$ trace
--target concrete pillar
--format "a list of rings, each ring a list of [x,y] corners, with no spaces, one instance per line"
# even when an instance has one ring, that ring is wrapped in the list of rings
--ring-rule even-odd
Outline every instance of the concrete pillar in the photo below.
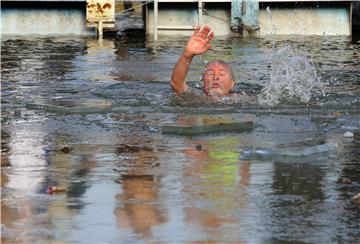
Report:
[[[352,5],[352,34],[353,40],[355,40],[360,41],[360,2],[353,2]]]

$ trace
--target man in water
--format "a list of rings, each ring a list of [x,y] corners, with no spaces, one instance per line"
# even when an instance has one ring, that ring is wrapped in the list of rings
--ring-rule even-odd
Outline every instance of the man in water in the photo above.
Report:
[[[185,79],[189,69],[190,64],[195,55],[199,55],[208,51],[211,47],[210,41],[214,38],[214,34],[209,27],[206,26],[202,28],[198,26],[189,40],[183,52],[174,68],[171,79],[171,85],[176,94],[180,94],[188,89]],[[228,64],[220,60],[216,60],[208,63],[202,75],[203,89],[204,93],[208,96],[212,96],[216,97],[223,96],[228,96],[235,85],[235,82],[231,68]]]

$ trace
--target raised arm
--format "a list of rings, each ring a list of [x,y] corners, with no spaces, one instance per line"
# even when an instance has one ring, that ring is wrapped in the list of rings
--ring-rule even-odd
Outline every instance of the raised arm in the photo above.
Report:
[[[185,81],[189,68],[191,62],[194,56],[197,55],[202,54],[209,50],[211,46],[210,41],[214,38],[214,34],[209,27],[206,26],[202,28],[198,26],[195,30],[188,42],[183,52],[173,70],[171,80],[171,85],[176,94],[178,94],[185,91],[188,87]]]

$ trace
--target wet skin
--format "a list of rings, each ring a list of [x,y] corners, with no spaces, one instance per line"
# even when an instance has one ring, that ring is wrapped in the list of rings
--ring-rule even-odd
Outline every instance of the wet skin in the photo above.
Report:
[[[211,47],[211,42],[214,38],[214,34],[209,27],[205,26],[202,28],[198,26],[189,40],[183,52],[174,68],[171,79],[171,85],[176,94],[182,93],[188,89],[188,87],[185,80],[192,60],[196,55],[205,54]],[[207,65],[202,77],[204,93],[209,96],[222,96],[230,94],[230,90],[234,87],[235,83],[230,68],[224,62],[214,61]]]
[[[229,68],[225,66],[225,65],[215,61],[207,65],[204,72],[202,77],[204,93],[207,95],[214,96],[219,96],[228,95],[235,84],[235,82],[232,77]]]

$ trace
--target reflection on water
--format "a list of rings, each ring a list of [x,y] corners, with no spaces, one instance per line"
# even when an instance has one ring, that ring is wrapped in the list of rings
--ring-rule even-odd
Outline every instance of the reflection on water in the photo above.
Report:
[[[246,188],[249,184],[250,174],[250,161],[245,161],[241,162],[239,158],[239,149],[240,143],[238,138],[234,137],[226,137],[192,141],[189,141],[189,148],[185,149],[185,153],[192,161],[185,170],[186,177],[190,178],[190,182],[184,190],[187,194],[188,202],[189,207],[185,208],[186,219],[188,223],[196,226],[204,231],[210,240],[226,240],[230,234],[240,242],[241,238],[231,231],[230,232],[218,231],[229,225],[239,225],[241,220],[238,215],[243,209],[247,207],[247,192]],[[198,187],[193,187],[193,183]]]
[[[166,242],[217,242],[228,243],[291,242],[298,241],[315,243],[354,242],[358,239],[360,208],[349,201],[359,191],[359,139],[342,137],[347,130],[356,134],[360,127],[359,98],[359,46],[344,37],[285,37],[252,39],[216,38],[212,51],[201,57],[196,57],[189,75],[189,84],[198,88],[202,70],[206,63],[220,56],[232,65],[237,81],[236,92],[244,91],[252,95],[258,95],[271,76],[270,54],[286,45],[305,57],[316,71],[326,95],[307,104],[287,101],[274,107],[264,107],[258,104],[208,102],[200,96],[174,97],[168,82],[174,65],[186,42],[186,38],[162,38],[157,44],[147,40],[144,33],[133,32],[117,38],[98,41],[93,39],[60,37],[46,38],[30,37],[26,38],[6,37],[2,39],[1,74],[2,79],[1,178],[2,242],[36,243],[56,241],[73,243]],[[216,117],[227,113],[236,120],[250,114],[254,117],[255,128],[245,133],[216,133],[199,135],[195,137],[162,134],[162,124],[185,125],[204,116]],[[306,149],[309,138],[314,141],[321,137],[321,144],[332,143],[337,147],[311,158],[298,154],[294,160],[284,160],[280,157],[244,157],[245,150],[262,148],[283,150],[297,146]],[[50,186],[66,187],[66,192],[48,195],[45,190]],[[350,179],[351,184],[336,183],[339,177]]]
[[[151,175],[126,175],[122,177],[122,181],[121,181],[123,193],[116,196],[118,201],[119,207],[115,208],[114,213],[116,216],[118,222],[119,228],[129,228],[139,235],[139,239],[147,239],[153,237],[152,228],[162,224],[166,223],[166,213],[161,208],[157,202],[159,187],[159,182]]]

